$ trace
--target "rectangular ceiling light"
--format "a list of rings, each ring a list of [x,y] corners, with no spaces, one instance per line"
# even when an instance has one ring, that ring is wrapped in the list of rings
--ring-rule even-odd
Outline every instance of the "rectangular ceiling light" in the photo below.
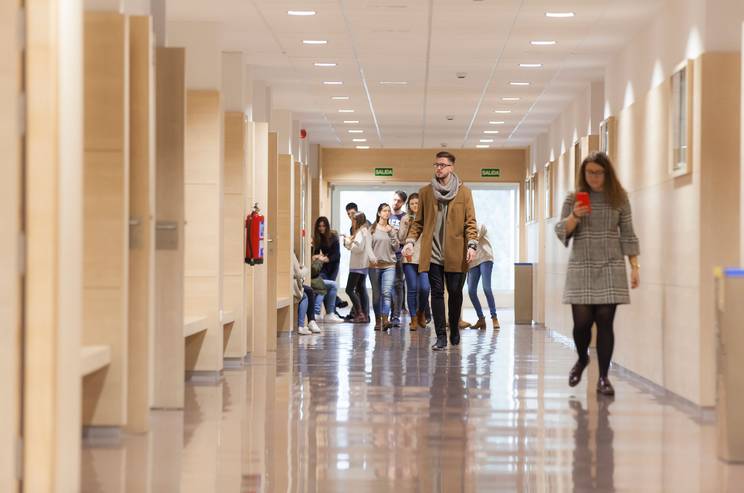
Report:
[[[570,18],[575,16],[575,12],[547,12],[545,13],[546,17],[555,18]]]
[[[323,45],[327,44],[327,40],[303,40],[303,44],[310,45]]]
[[[316,67],[336,67],[337,65],[336,63],[326,62],[318,62],[314,63],[315,68]]]
[[[348,130],[348,133],[353,134],[360,134],[365,132],[363,130],[351,129],[353,130]]]
[[[494,142],[494,139],[480,139],[479,142],[484,143],[490,143]]]
[[[475,148],[483,149],[490,148],[490,145],[486,144],[479,144],[475,146],[477,147]]]
[[[556,41],[554,40],[533,40],[535,41],[531,41],[531,45],[536,46],[551,46],[556,45]]]
[[[522,68],[541,68],[543,65],[539,63],[520,63],[519,67],[520,66]]]
[[[356,110],[350,109],[339,109],[338,112],[341,113],[352,113]]]
[[[501,132],[494,130],[487,130],[482,133],[486,134],[498,134]]]
[[[352,139],[353,142],[367,142],[367,139],[361,138],[355,138],[357,139]]]
[[[342,123],[347,124],[357,124],[360,122],[357,120],[346,120]]]
[[[406,85],[409,83],[406,81],[381,81],[380,84],[383,85]]]
[[[512,86],[529,86],[530,84],[529,82],[513,81],[509,83]]]
[[[367,145],[359,145],[355,147],[357,148],[355,149],[368,149],[371,147]]]
[[[347,96],[335,96],[331,98],[334,100],[347,100],[351,99]]]
[[[316,12],[311,10],[290,10],[286,13],[291,16],[312,16],[316,15]]]
[[[341,81],[324,81],[323,84],[326,85],[343,85],[343,82]]]
[[[489,124],[492,125],[502,125],[506,122],[502,121],[489,121]]]
[[[503,96],[502,101],[518,101],[522,98],[516,97],[504,97]]]
[[[511,112],[511,110],[494,110],[494,113],[501,114],[510,114]]]

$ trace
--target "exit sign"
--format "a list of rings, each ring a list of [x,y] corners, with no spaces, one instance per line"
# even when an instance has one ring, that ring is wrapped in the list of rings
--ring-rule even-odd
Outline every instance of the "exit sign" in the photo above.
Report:
[[[486,178],[496,178],[500,177],[500,169],[498,168],[482,168],[481,171],[481,177]]]
[[[393,175],[393,168],[375,168],[374,171],[374,176],[377,177],[392,177]]]

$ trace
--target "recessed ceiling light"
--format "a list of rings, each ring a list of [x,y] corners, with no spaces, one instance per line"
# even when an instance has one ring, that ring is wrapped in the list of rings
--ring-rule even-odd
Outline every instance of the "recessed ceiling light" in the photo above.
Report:
[[[484,143],[490,143],[494,142],[494,139],[480,139],[479,142]]]
[[[511,87],[512,86],[528,86],[531,84],[528,82],[517,81],[514,81],[510,82]]]
[[[363,145],[358,145],[357,147],[356,145],[356,149],[369,149],[370,147],[371,146]]]
[[[545,13],[546,17],[557,18],[570,18],[575,16],[575,12],[547,12]]]
[[[543,65],[539,63],[520,63],[519,67],[520,66],[522,68],[541,68]]]
[[[312,16],[316,15],[316,12],[311,10],[290,10],[286,13],[291,16]]]
[[[314,66],[319,67],[336,67],[337,65],[336,63],[326,62],[318,62],[314,63]]]
[[[494,125],[502,125],[506,122],[502,121],[489,121],[489,124]]]
[[[511,110],[494,110],[494,113],[501,114],[510,114],[511,112]]]
[[[326,85],[343,85],[343,82],[341,81],[324,81],[323,84]]]
[[[549,46],[556,45],[556,41],[554,40],[534,40],[536,41],[531,41],[531,45],[536,46]]]
[[[503,96],[502,101],[518,101],[522,98],[516,97],[504,97]]]
[[[360,122],[357,120],[346,120],[342,123],[347,124],[357,124]]]
[[[327,40],[303,40],[303,44],[310,45],[323,45],[327,44]]]
[[[347,96],[333,96],[332,99],[335,100],[348,100],[351,99]]]
[[[338,112],[341,113],[352,113],[356,110],[350,109],[339,109]]]
[[[487,130],[482,133],[486,134],[498,134],[501,132],[494,130]]]
[[[406,81],[381,81],[380,84],[383,85],[406,85],[409,83]]]
[[[364,131],[362,130],[351,129],[353,130],[348,130],[348,133],[353,134],[357,134],[364,133]]]
[[[357,139],[352,139],[353,142],[367,142],[367,139],[361,138],[355,138]]]
[[[476,145],[476,149],[477,148],[481,149],[490,148],[490,145],[486,144],[478,144],[480,145]]]

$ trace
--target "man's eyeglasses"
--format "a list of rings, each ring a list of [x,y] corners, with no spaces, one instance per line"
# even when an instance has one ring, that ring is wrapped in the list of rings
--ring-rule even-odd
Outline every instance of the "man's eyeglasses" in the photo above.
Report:
[[[451,166],[451,163],[433,163],[433,165],[432,166],[437,169],[442,169]]]

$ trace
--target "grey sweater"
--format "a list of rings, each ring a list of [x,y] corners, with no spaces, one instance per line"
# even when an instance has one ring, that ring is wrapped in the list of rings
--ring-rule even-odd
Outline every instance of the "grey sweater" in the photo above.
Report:
[[[400,243],[397,235],[397,231],[394,228],[387,232],[378,227],[375,230],[372,236],[372,252],[377,261],[376,263],[370,263],[370,268],[385,268],[396,264],[396,252]]]

